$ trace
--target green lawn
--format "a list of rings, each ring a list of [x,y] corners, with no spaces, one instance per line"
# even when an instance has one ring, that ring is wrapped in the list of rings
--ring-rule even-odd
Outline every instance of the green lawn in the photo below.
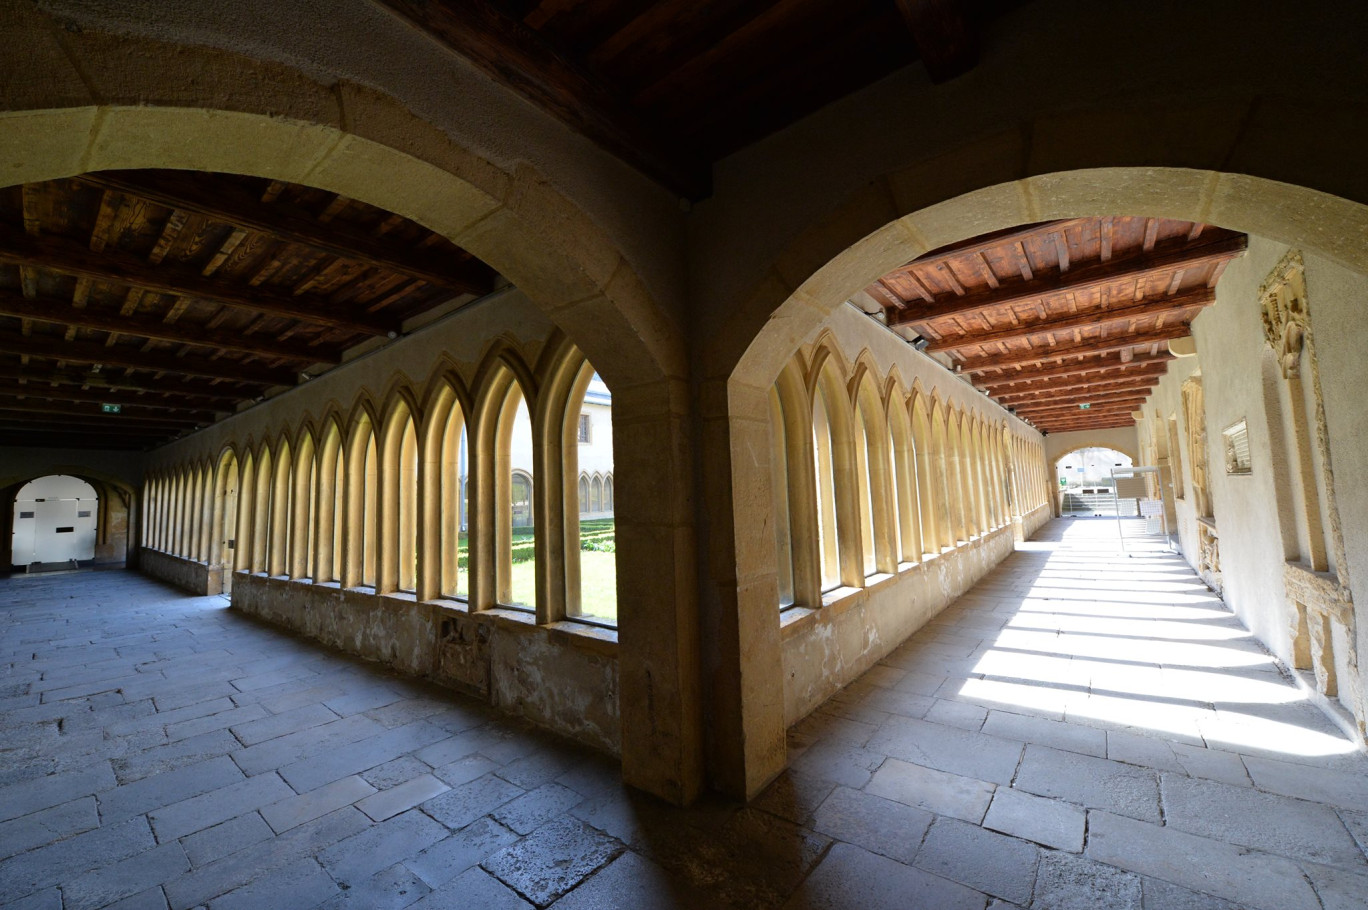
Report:
[[[581,601],[583,614],[596,618],[615,622],[617,617],[616,592],[615,527],[612,518],[582,522],[581,527]],[[512,545],[512,599],[514,603],[531,606],[535,603],[535,573],[534,530],[529,528],[514,529]],[[467,535],[462,533],[458,549],[462,588],[466,589],[465,580],[468,563]]]

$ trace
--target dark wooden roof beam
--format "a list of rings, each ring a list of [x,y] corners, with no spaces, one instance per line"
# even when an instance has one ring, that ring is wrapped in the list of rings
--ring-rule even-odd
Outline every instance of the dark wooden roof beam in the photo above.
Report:
[[[220,415],[213,412],[192,412],[176,416],[154,411],[148,412],[137,406],[128,406],[118,414],[104,414],[98,404],[80,404],[46,400],[30,397],[20,398],[6,398],[0,401],[0,412],[40,413],[76,417],[86,417],[113,425],[122,421],[172,427],[194,427],[212,422]]]
[[[1159,380],[1165,372],[1166,362],[1153,363],[1142,363],[1132,368],[1131,364],[1094,368],[1104,372],[1095,377],[1083,378],[1079,376],[1046,377],[1015,379],[993,377],[990,382],[985,376],[977,383],[995,397],[1028,392],[1057,392],[1063,390],[1091,387],[1099,383],[1146,382]]]
[[[1104,371],[1118,377],[1158,366],[1167,366],[1168,361],[1173,360],[1175,356],[1165,350],[1158,354],[1138,356],[1126,364],[1106,352],[1096,357],[1056,366],[1039,366],[1016,370],[1005,367],[1009,371],[998,375],[980,376],[975,380],[976,384],[991,388],[1010,383],[1031,382],[1062,377],[1083,376]]]
[[[993,355],[971,361],[965,361],[961,366],[961,372],[974,373],[1018,365],[1039,363],[1074,356],[1117,352],[1138,346],[1165,342],[1190,335],[1190,326],[1183,324],[1176,324],[1147,332],[1130,334],[1108,338],[1087,340],[1077,343],[1038,348]]]
[[[181,379],[171,388],[154,382],[110,376],[104,373],[80,373],[68,370],[46,370],[37,368],[31,362],[27,367],[0,366],[0,379],[22,380],[44,387],[53,385],[88,390],[90,394],[128,394],[145,393],[161,396],[174,394],[176,401],[204,409],[231,411],[237,403],[259,395],[259,385],[234,394],[229,384],[214,384]]]
[[[307,246],[378,269],[397,272],[430,284],[480,296],[492,290],[495,272],[477,259],[449,257],[442,262],[416,254],[412,249],[396,247],[342,222],[319,223],[300,212],[278,203],[263,203],[257,195],[232,184],[220,182],[211,190],[191,175],[129,171],[108,171],[84,175],[78,179],[90,185],[141,198],[174,210],[194,213],[214,221]]]
[[[1138,387],[1131,386],[1108,390],[1090,391],[1080,390],[1052,397],[1047,396],[1031,398],[999,398],[1001,405],[1019,408],[1047,404],[1102,403],[1117,399],[1137,397],[1147,397],[1151,394],[1153,386]]]
[[[168,412],[200,413],[207,411],[230,413],[232,409],[206,406],[201,399],[177,396],[169,399],[99,390],[84,390],[53,386],[39,382],[20,383],[0,381],[0,402],[9,398],[26,397],[58,401],[110,404]]]
[[[442,44],[464,57],[486,74],[684,199],[697,202],[711,194],[711,171],[709,165],[689,152],[685,143],[648,128],[623,98],[554,46],[538,32],[506,14],[489,0],[461,0],[452,3],[429,0],[381,0],[382,4]]]
[[[949,351],[1023,339],[1055,332],[1115,325],[1138,319],[1183,312],[1190,309],[1209,306],[1215,302],[1215,293],[1211,289],[1204,288],[1184,294],[1144,300],[1139,303],[1102,310],[1092,310],[1079,314],[1068,314],[1059,318],[1037,321],[1007,328],[931,342],[929,351]]]
[[[1149,400],[1149,389],[1118,391],[1105,395],[1075,395],[1038,401],[1017,401],[1007,402],[1018,411],[1024,412],[1039,408],[1075,408],[1079,405],[1092,405],[1092,408],[1105,408],[1123,401]]]
[[[319,363],[340,364],[341,355],[322,347],[283,343],[262,335],[251,335],[230,331],[216,331],[179,322],[169,323],[156,319],[96,312],[88,308],[75,309],[60,299],[41,297],[31,300],[12,292],[0,290],[0,314],[71,327],[109,332],[148,339],[237,351],[267,358],[276,358],[304,364]]]
[[[993,309],[1033,302],[1045,297],[1094,289],[1102,285],[1126,279],[1138,279],[1149,273],[1179,268],[1186,268],[1233,258],[1246,250],[1247,242],[1244,234],[1218,241],[1090,264],[1030,281],[1004,283],[996,291],[951,299],[942,304],[910,307],[896,316],[893,324],[916,324],[950,316],[964,316]]]
[[[0,332],[0,352],[40,357],[69,363],[102,364],[152,372],[163,372],[179,375],[222,379],[237,383],[254,383],[260,386],[293,386],[298,378],[293,371],[223,361],[153,353],[120,346],[107,346],[101,343],[69,342],[57,338],[42,339],[17,332]],[[174,390],[174,385],[168,381],[166,391]]]
[[[375,336],[383,336],[399,330],[399,323],[385,320],[353,318],[336,312],[339,308],[324,297],[298,296],[266,287],[236,287],[206,278],[195,269],[166,264],[153,265],[136,256],[107,249],[97,253],[80,244],[57,237],[28,238],[16,232],[0,232],[0,262],[45,269],[64,274],[130,286],[181,297],[196,298],[257,313],[286,317],[317,325]]]

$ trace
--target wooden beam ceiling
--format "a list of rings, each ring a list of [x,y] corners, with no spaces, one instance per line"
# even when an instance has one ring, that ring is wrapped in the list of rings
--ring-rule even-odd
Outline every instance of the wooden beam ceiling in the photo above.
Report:
[[[1143,364],[1135,370],[1109,369],[1104,376],[1095,379],[1082,376],[1047,377],[1020,379],[989,379],[985,377],[978,385],[997,398],[1020,394],[1049,394],[1112,385],[1151,383],[1161,378],[1167,365],[1167,360],[1157,363]]]
[[[468,60],[498,82],[510,88],[600,146],[663,185],[685,200],[698,201],[711,194],[711,172],[708,164],[679,143],[673,143],[645,125],[619,92],[608,86],[540,34],[486,0],[459,0],[450,3],[427,0],[380,0],[390,10]]]
[[[96,281],[109,282],[175,296],[204,300],[254,313],[281,316],[316,325],[372,336],[384,336],[399,332],[399,323],[393,320],[347,316],[327,299],[305,294],[287,294],[264,286],[236,287],[204,276],[200,272],[164,262],[154,265],[138,257],[108,249],[98,252],[68,240],[51,236],[36,238],[10,230],[0,230],[0,261],[30,268],[39,268]]]
[[[0,314],[45,322],[62,326],[108,332],[113,334],[186,344],[218,350],[224,349],[302,364],[339,364],[342,358],[337,352],[315,345],[281,342],[265,335],[252,335],[221,331],[177,323],[168,323],[160,319],[101,312],[86,308],[76,309],[66,300],[41,296],[30,299],[13,292],[0,290]]]
[[[257,386],[243,390],[240,384],[207,382],[180,378],[174,388],[168,388],[164,383],[127,377],[110,378],[102,373],[78,373],[70,370],[42,369],[32,365],[24,368],[0,365],[0,379],[23,380],[41,387],[49,386],[70,387],[88,391],[92,394],[129,394],[141,398],[155,395],[158,400],[167,400],[171,397],[190,406],[228,411],[239,402],[257,394]]]
[[[26,397],[46,400],[100,404],[116,404],[122,407],[143,408],[172,413],[196,414],[205,412],[228,413],[232,408],[216,407],[202,399],[191,399],[185,396],[179,396],[168,401],[160,401],[149,395],[139,395],[103,390],[89,391],[64,387],[55,387],[31,381],[24,383],[0,381],[0,402]]]
[[[1148,396],[1153,388],[1153,384],[1142,386],[1132,386],[1107,390],[1082,390],[1071,393],[1045,397],[1013,398],[998,399],[1002,405],[1016,408],[1019,410],[1042,405],[1067,405],[1090,404],[1098,406],[1120,399],[1143,398]]]
[[[1043,319],[1013,326],[940,341],[932,341],[928,347],[929,351],[957,351],[992,344],[1026,339],[1056,332],[1123,325],[1145,317],[1158,316],[1177,316],[1189,321],[1196,314],[1189,311],[1209,306],[1215,302],[1214,291],[1206,288],[1180,295],[1144,300],[1138,303],[1089,311],[1084,313]]]
[[[264,178],[180,171],[120,171],[28,184],[0,194],[0,406],[47,434],[79,427],[102,430],[89,433],[89,445],[98,445],[110,416],[90,417],[108,403],[123,408],[120,435],[138,430],[162,440],[230,413],[275,387],[291,387],[311,374],[342,362],[347,349],[376,337],[395,337],[407,320],[439,306],[447,310],[493,288],[499,279],[491,269],[445,238],[409,219],[324,190]]]
[[[1187,324],[1177,324],[1143,333],[1125,334],[1106,338],[1094,339],[1042,349],[1028,349],[962,361],[961,372],[975,373],[1018,365],[1035,364],[1082,354],[1099,354],[1123,351],[1143,345],[1162,345],[1168,341],[1190,336],[1191,329]]]
[[[72,403],[47,400],[36,396],[23,398],[7,398],[0,402],[0,412],[10,411],[30,413],[36,412],[51,415],[61,415],[65,417],[87,417],[97,421],[115,424],[122,422],[134,422],[173,427],[193,427],[211,422],[219,417],[218,413],[211,411],[191,411],[176,415],[138,405],[129,405],[117,414],[105,414],[99,404]]]
[[[890,325],[919,324],[950,316],[962,317],[991,310],[1034,302],[1046,297],[1093,290],[1105,285],[1140,278],[1149,274],[1206,265],[1238,255],[1246,249],[1247,241],[1243,234],[1235,237],[1158,253],[1142,253],[1118,260],[1109,260],[1025,281],[1003,284],[988,293],[968,294],[926,306],[909,307],[890,320]],[[913,266],[936,267],[937,260],[926,262],[920,260]]]
[[[106,171],[80,176],[82,183],[148,200],[176,211],[194,213],[223,224],[228,224],[322,251],[375,268],[396,273],[440,287],[480,296],[493,290],[495,273],[490,267],[468,255],[437,261],[410,248],[391,244],[342,222],[319,223],[292,207],[278,203],[265,203],[241,186],[223,182],[211,188],[190,173],[131,171]]]
[[[1175,355],[1165,350],[1155,354],[1137,354],[1128,362],[1121,361],[1115,352],[1105,352],[1101,355],[1072,363],[1053,366],[1039,365],[994,375],[979,376],[975,382],[983,387],[994,388],[1007,384],[1056,379],[1062,377],[1089,376],[1095,379],[1114,378],[1152,369],[1162,372]]]
[[[0,352],[41,357],[71,363],[110,365],[157,373],[166,373],[225,380],[236,383],[251,383],[261,386],[292,386],[298,375],[294,371],[222,361],[199,357],[194,358],[150,352],[123,346],[107,346],[101,343],[51,340],[14,332],[0,332]]]

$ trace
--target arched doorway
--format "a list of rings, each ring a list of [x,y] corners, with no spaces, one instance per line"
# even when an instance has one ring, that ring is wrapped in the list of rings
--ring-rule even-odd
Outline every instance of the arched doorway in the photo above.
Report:
[[[1115,515],[1117,507],[1113,493],[1116,486],[1111,473],[1114,468],[1132,467],[1134,462],[1131,456],[1117,450],[1101,446],[1088,446],[1078,448],[1057,458],[1054,463],[1053,479],[1055,495],[1059,498],[1059,515]],[[1125,514],[1133,514],[1133,509]]]
[[[93,561],[95,554],[99,497],[94,487],[78,477],[58,474],[38,478],[22,486],[15,495],[11,553],[14,566],[55,567]]]
[[[737,301],[730,326],[754,325],[750,343],[728,368],[730,477],[711,489],[746,492],[744,518],[735,524],[733,577],[746,577],[747,585],[722,594],[742,616],[758,613],[778,572],[772,543],[765,537],[774,525],[768,475],[750,454],[761,447],[754,430],[767,421],[758,390],[770,387],[786,363],[844,303],[879,278],[930,252],[1025,226],[1066,219],[1141,213],[1148,217],[1187,220],[1250,233],[1265,242],[1297,244],[1354,273],[1368,273],[1368,248],[1346,242],[1339,229],[1361,237],[1368,209],[1352,201],[1266,179],[1204,171],[1119,167],[1038,175],[980,188],[943,201],[932,178],[924,174],[926,199],[936,203],[889,216],[886,199],[860,197],[792,243],[778,259],[795,280],[785,289],[775,281]],[[733,707],[749,718],[745,752],[756,760],[782,753],[783,722],[772,702],[763,712],[742,693]],[[782,644],[772,643],[764,656],[757,648],[760,638],[737,642],[752,675],[747,691],[764,691],[764,684],[753,681],[773,672],[776,686],[783,677]],[[1025,446],[1030,456],[1017,467],[1021,479],[1034,488],[1047,488],[1056,481],[1044,476],[1049,467],[1039,437]],[[725,362],[733,349],[720,341],[709,355]],[[762,778],[766,772],[747,766],[746,778]],[[714,505],[738,515],[729,500]],[[835,239],[844,234],[845,250]]]

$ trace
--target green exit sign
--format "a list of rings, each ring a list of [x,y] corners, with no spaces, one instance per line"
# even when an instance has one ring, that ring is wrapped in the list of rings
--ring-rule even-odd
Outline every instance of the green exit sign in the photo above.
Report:
[[[103,413],[116,414],[121,412],[121,404],[102,403],[101,407]]]
[[[1080,409],[1090,409],[1091,406],[1090,403],[1080,403],[1079,406]]]

